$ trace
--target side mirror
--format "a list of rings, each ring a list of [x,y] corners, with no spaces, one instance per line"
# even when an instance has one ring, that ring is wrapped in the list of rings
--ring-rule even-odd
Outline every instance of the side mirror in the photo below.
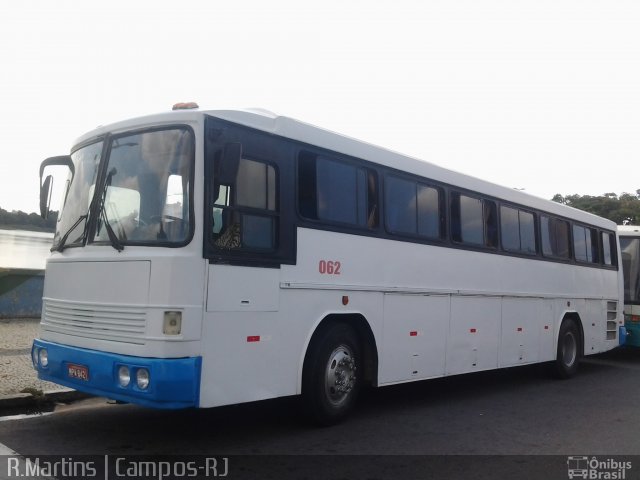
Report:
[[[52,191],[51,187],[52,181],[52,176],[48,175],[45,180],[42,184],[40,190],[40,213],[42,218],[45,219],[48,217]]]
[[[67,166],[71,172],[71,182],[75,173],[75,168],[70,155],[66,155],[64,156],[59,156],[47,158],[40,164],[40,211],[42,218],[47,218],[49,213],[49,209],[51,198],[52,188],[51,190],[52,179],[51,175],[47,176],[43,183],[43,174],[46,167],[51,166]]]

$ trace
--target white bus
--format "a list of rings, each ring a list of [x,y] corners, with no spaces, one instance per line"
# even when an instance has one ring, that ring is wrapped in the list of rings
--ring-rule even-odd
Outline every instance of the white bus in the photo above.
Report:
[[[627,335],[626,344],[631,346],[640,347],[640,226],[624,225],[618,227],[618,232],[620,244],[623,274],[624,274],[624,310],[625,324]]]
[[[34,341],[32,356],[40,378],[96,395],[160,408],[211,407],[301,394],[313,418],[326,424],[338,421],[353,407],[359,388],[366,384],[378,386],[540,362],[552,362],[561,378],[575,374],[580,357],[616,348],[623,320],[617,225],[601,218],[264,111],[204,111],[182,109],[105,126],[80,137],[67,156],[47,158],[41,166],[41,209],[48,213],[52,177],[42,175],[49,165],[67,165],[71,173],[46,272],[40,338]]]

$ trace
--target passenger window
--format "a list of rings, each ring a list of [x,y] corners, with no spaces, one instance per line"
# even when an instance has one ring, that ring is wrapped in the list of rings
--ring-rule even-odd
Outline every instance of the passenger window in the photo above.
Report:
[[[418,217],[418,235],[430,238],[441,238],[441,212],[440,199],[442,195],[440,190],[436,188],[418,184],[417,191]]]
[[[535,227],[534,215],[529,212],[506,206],[501,206],[500,211],[501,238],[503,249],[507,251],[528,254],[536,254]]]
[[[451,198],[451,221],[452,237],[453,241],[473,245],[482,245],[490,247],[497,247],[497,219],[495,202],[471,197],[454,192]]]
[[[597,233],[595,229],[574,225],[573,228],[574,253],[576,261],[588,263],[597,263],[599,262]]]
[[[306,218],[369,228],[375,228],[378,224],[377,191],[377,179],[375,171],[326,157],[312,154],[308,152],[302,152],[299,157],[298,174],[298,203],[300,214]]]
[[[398,178],[393,176],[387,176],[385,182],[385,220],[387,229],[392,233],[407,234],[415,235],[427,238],[441,238],[441,224],[440,203],[441,193],[439,189],[412,181]]]
[[[524,253],[533,254],[537,253],[535,226],[535,218],[533,213],[520,210],[519,212],[520,230],[520,251]]]
[[[253,250],[272,250],[276,248],[276,236],[278,220],[277,197],[277,172],[273,166],[264,162],[250,159],[242,158],[239,163],[235,181],[231,185],[216,184],[214,190],[215,199],[212,211],[214,245],[218,248],[228,250],[248,249]]]
[[[553,217],[541,215],[541,228],[542,248],[544,256],[568,259],[570,254],[569,229],[569,222]]]
[[[603,260],[603,264],[611,266],[617,264],[616,259],[616,246],[615,237],[613,234],[602,232],[602,242]]]

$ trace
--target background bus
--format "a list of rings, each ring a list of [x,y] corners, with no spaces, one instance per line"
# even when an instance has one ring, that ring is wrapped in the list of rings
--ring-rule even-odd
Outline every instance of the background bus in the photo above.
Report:
[[[46,273],[40,338],[34,342],[33,360],[41,378],[98,395],[160,408],[209,407],[301,394],[310,413],[321,423],[333,423],[348,414],[363,384],[378,386],[540,362],[552,362],[559,377],[573,376],[581,356],[606,351],[618,345],[618,327],[623,324],[618,242],[612,221],[455,172],[268,112],[178,110],[98,128],[77,140],[70,156],[48,158],[41,166],[41,206],[47,212],[51,178],[42,176],[48,166],[65,165],[69,168],[68,186]]]
[[[626,344],[633,346],[640,347],[640,226],[623,225],[625,226],[618,226],[618,230],[621,252],[622,266],[624,278],[624,309],[625,325],[627,332]]]

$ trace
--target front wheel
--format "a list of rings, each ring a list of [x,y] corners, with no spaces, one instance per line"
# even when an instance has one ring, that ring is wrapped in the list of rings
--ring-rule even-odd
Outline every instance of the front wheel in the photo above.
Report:
[[[581,343],[579,330],[576,322],[572,319],[568,318],[563,321],[560,328],[558,339],[557,352],[557,356],[553,366],[553,372],[556,377],[564,379],[574,376],[578,369],[581,351]]]
[[[337,423],[344,418],[354,405],[361,383],[362,370],[361,365],[360,344],[357,336],[350,326],[343,324],[333,324],[319,332],[317,337],[313,339],[308,352],[303,372],[303,383],[302,387],[303,399],[308,412],[313,420],[320,425],[329,425]]]

